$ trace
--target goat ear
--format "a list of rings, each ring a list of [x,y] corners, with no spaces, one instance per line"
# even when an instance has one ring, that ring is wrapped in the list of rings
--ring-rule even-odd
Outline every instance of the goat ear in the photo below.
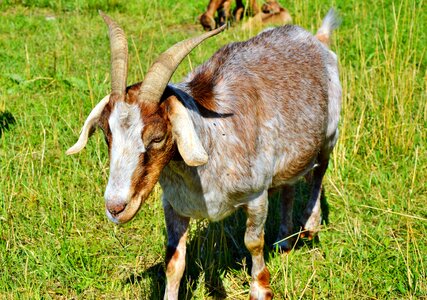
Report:
[[[70,148],[66,152],[67,155],[75,154],[81,151],[86,145],[90,134],[94,131],[94,127],[97,121],[98,121],[103,110],[109,101],[110,95],[105,96],[93,109],[90,113],[84,124],[79,138],[77,142]]]
[[[185,163],[190,166],[199,166],[207,163],[208,159],[208,156],[199,139],[196,132],[192,121],[186,109],[176,96],[171,96],[167,98],[168,112],[168,117],[172,125],[172,133],[177,143],[178,149]]]

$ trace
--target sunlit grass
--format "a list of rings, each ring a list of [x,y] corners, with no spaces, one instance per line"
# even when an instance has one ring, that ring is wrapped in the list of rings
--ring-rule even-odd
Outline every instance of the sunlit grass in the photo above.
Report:
[[[107,156],[102,134],[95,134],[84,151],[77,156],[66,157],[63,152],[73,144],[89,111],[109,90],[109,55],[107,31],[96,10],[103,9],[121,24],[128,35],[130,54],[129,83],[140,81],[156,55],[178,41],[202,32],[195,18],[205,7],[208,1],[134,1],[125,5],[115,1],[39,1],[3,1],[0,6],[0,112],[9,111],[16,120],[0,137],[0,299],[80,298],[87,299],[160,299],[164,289],[163,260],[165,249],[165,231],[160,198],[161,190],[157,187],[134,221],[119,228],[105,218],[102,197],[108,175]],[[427,295],[427,159],[426,29],[427,11],[424,1],[405,0],[400,2],[382,0],[377,2],[345,1],[296,1],[288,6],[296,23],[314,32],[331,5],[335,6],[343,17],[343,24],[334,36],[333,50],[338,54],[343,88],[343,106],[339,140],[325,179],[326,196],[329,204],[329,224],[324,226],[317,242],[304,244],[286,256],[267,250],[266,258],[272,277],[272,286],[277,299],[417,299]],[[181,287],[181,297],[188,299],[220,298],[227,294],[227,299],[246,299],[250,280],[250,259],[243,243],[244,215],[240,212],[221,223],[193,222],[188,243],[187,268]],[[237,26],[199,46],[178,69],[172,80],[177,82],[190,70],[205,60],[217,49],[228,42],[249,38],[256,32],[244,31]],[[266,239],[271,246],[277,232],[277,201],[272,199]],[[302,183],[298,189],[298,199],[304,198],[305,190]]]

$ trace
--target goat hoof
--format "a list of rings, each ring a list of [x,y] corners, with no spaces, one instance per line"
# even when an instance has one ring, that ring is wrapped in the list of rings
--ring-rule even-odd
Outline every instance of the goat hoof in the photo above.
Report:
[[[313,215],[306,218],[300,222],[302,225],[302,232],[300,233],[300,237],[302,238],[306,238],[310,240],[312,240],[317,234],[320,230],[321,223],[321,219],[319,215],[319,217]]]
[[[319,230],[308,229],[304,228],[300,234],[300,238],[305,238],[309,240],[310,241],[314,239],[317,235]]]

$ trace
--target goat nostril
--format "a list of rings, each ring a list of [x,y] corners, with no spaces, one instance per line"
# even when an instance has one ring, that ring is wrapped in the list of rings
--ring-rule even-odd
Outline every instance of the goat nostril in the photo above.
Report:
[[[110,204],[112,205],[107,205],[107,208],[110,213],[114,216],[115,216],[121,213],[126,208],[126,204]]]

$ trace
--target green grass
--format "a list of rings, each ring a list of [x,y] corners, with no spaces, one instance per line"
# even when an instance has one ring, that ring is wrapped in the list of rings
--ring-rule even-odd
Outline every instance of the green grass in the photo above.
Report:
[[[202,32],[196,20],[208,1],[131,1],[126,5],[121,1],[38,1],[0,1],[0,171],[0,299],[160,299],[164,288],[163,261],[165,250],[165,231],[158,187],[132,223],[118,227],[108,221],[104,213],[103,193],[108,175],[108,162],[104,142],[100,133],[95,134],[84,151],[73,157],[65,156],[64,151],[75,142],[82,124],[93,105],[109,91],[109,45],[106,27],[96,12],[100,7],[121,24],[128,36],[130,52],[129,83],[140,81],[156,55],[178,41]],[[296,23],[314,32],[330,6],[336,6],[343,18],[343,24],[334,37],[333,50],[338,53],[343,87],[343,108],[340,129],[341,135],[325,179],[326,198],[329,204],[329,224],[325,225],[316,243],[304,242],[287,256],[268,251],[266,255],[276,299],[427,299],[427,96],[426,92],[427,72],[427,8],[424,1],[331,1],[292,1],[288,6]],[[226,294],[228,299],[246,299],[250,280],[248,272],[249,256],[243,245],[244,216],[239,212],[221,223],[193,222],[188,246],[187,269],[181,285],[181,296],[186,299],[220,299]],[[216,49],[229,42],[248,38],[256,33],[242,30],[237,26],[199,46],[178,69],[172,80],[177,82],[193,67],[207,59]],[[267,228],[266,243],[272,245],[277,229],[277,200],[272,200]],[[297,191],[300,202],[306,193],[302,183]],[[11,113],[17,123],[9,122]]]

